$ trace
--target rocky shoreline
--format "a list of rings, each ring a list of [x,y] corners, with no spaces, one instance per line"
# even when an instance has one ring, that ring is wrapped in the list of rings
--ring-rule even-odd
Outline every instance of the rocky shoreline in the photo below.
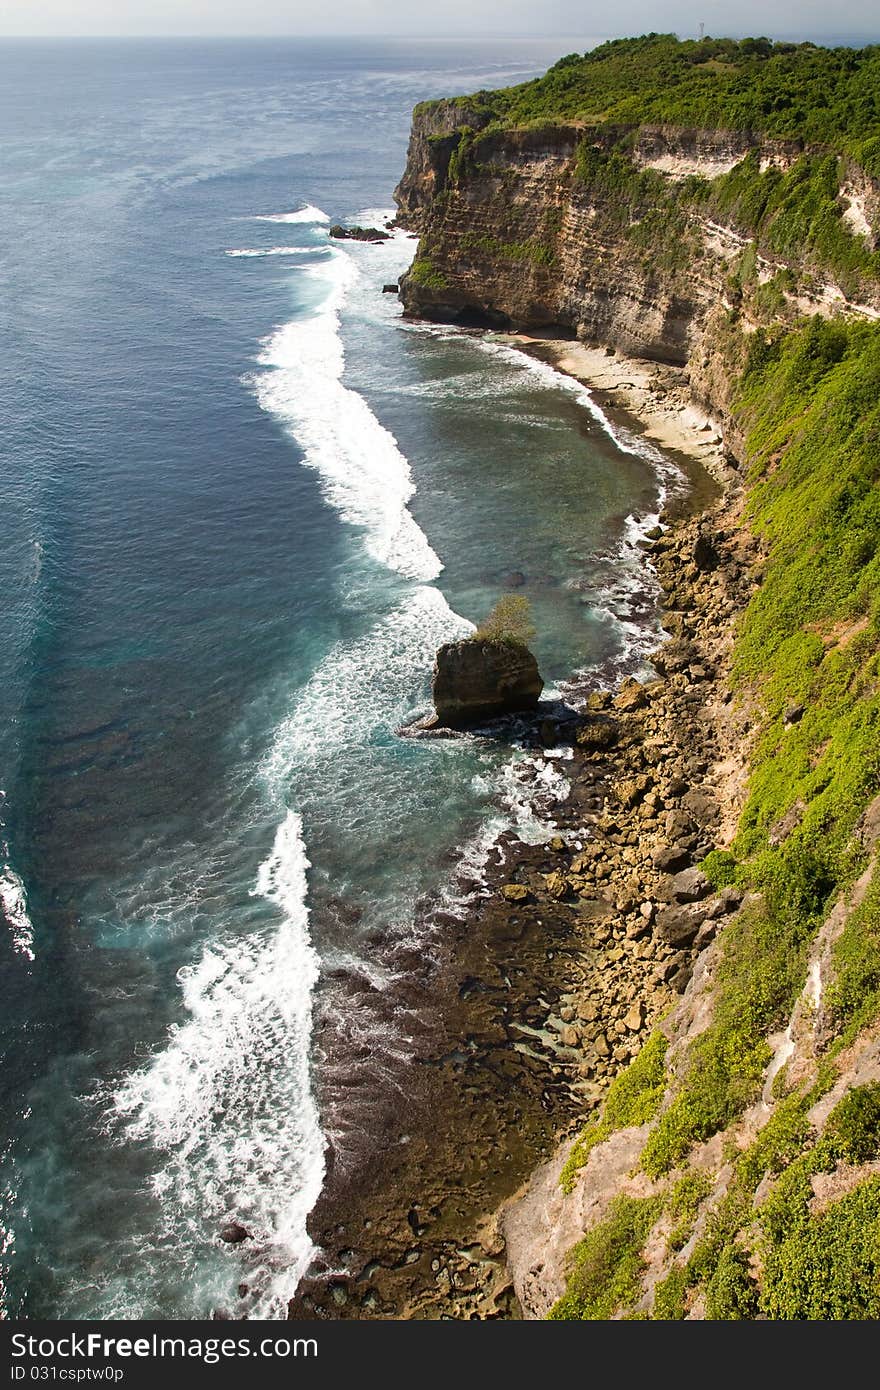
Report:
[[[658,1019],[686,987],[698,956],[740,901],[734,889],[715,897],[696,865],[711,848],[724,844],[735,813],[744,762],[742,726],[735,726],[725,686],[733,620],[752,594],[756,546],[734,523],[741,503],[726,464],[727,491],[706,511],[669,518],[644,549],[662,589],[663,625],[669,637],[653,658],[658,677],[645,684],[628,679],[618,691],[572,689],[576,715],[536,718],[531,735],[539,759],[568,743],[570,795],[552,813],[559,832],[545,845],[531,846],[504,835],[462,917],[434,913],[438,949],[421,964],[420,987],[440,1022],[419,1046],[375,1135],[375,1160],[355,1175],[332,1171],[309,1226],[322,1253],[290,1305],[290,1316],[302,1318],[506,1318],[523,1316],[505,1258],[504,1209],[540,1164],[583,1126],[617,1072],[635,1056]]]

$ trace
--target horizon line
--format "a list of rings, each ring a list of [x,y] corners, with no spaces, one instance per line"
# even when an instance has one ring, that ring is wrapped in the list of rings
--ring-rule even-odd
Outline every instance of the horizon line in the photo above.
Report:
[[[36,34],[0,33],[0,42],[139,41],[147,40],[167,42],[212,41],[273,41],[282,39],[345,40],[357,39],[404,40],[426,42],[489,40],[500,42],[547,40],[584,37],[595,38],[599,42],[619,38],[642,37],[646,33],[609,34],[593,35],[569,31],[509,33],[500,35],[497,31],[458,32],[425,34],[402,31],[375,32],[355,30],[343,33],[280,31],[261,33],[230,32],[226,33],[82,33]],[[810,43],[820,39],[844,42],[858,42],[864,46],[880,43],[880,34],[873,38],[857,32],[849,35],[831,31],[821,32],[813,30],[813,38],[802,33],[796,36],[790,31],[772,31],[759,34],[708,34],[701,36],[707,40],[726,38],[765,37],[775,41]],[[701,35],[670,30],[678,39],[699,41]]]

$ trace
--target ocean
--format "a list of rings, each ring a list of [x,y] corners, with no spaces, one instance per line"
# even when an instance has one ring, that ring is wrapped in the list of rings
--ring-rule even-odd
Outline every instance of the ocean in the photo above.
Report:
[[[385,225],[404,163],[411,107],[424,98],[523,81],[583,41],[16,42],[0,44],[0,268],[2,459],[0,751],[0,1088],[0,1287],[8,1318],[198,1318],[228,1303],[244,1278],[247,1317],[279,1318],[314,1252],[305,1223],[324,1181],[327,1148],[353,1164],[370,1120],[351,1080],[382,1087],[383,1061],[407,1057],[406,949],[425,950],[420,925],[431,902],[455,911],[495,835],[508,826],[527,839],[551,834],[553,800],[566,792],[564,755],[541,760],[538,782],[528,753],[492,739],[402,740],[398,727],[426,708],[436,646],[469,631],[512,584],[532,601],[539,663],[552,696],[577,669],[606,682],[640,668],[654,639],[654,597],[637,544],[676,474],[652,447],[607,420],[584,389],[494,337],[403,322],[397,296],[381,292],[411,261],[415,240],[401,231],[379,245],[330,241],[331,221]],[[218,1238],[225,1223],[241,1222],[254,1238],[238,1249]]]

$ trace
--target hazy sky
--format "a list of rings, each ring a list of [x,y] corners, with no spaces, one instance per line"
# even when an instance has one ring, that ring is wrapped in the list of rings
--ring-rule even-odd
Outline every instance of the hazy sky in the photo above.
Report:
[[[456,35],[478,34],[610,36],[657,30],[695,36],[701,20],[712,35],[764,34],[781,37],[880,39],[877,0],[759,0],[618,0],[613,6],[606,0],[441,0],[422,5],[411,0],[0,0],[0,36],[361,34]]]

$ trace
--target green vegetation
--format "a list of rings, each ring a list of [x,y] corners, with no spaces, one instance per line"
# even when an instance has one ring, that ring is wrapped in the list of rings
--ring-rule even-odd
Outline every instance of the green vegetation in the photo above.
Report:
[[[825,1130],[825,1140],[836,1158],[855,1165],[870,1161],[880,1156],[880,1083],[853,1088],[846,1093],[830,1115]]]
[[[587,124],[624,127],[645,123],[763,132],[778,137],[800,139],[851,155],[872,172],[880,174],[880,47],[827,49],[810,44],[773,43],[763,38],[680,41],[672,34],[651,34],[638,38],[613,40],[582,56],[574,53],[560,60],[541,78],[502,91],[477,94],[467,105],[485,121],[509,125],[576,120]]]
[[[672,1104],[663,1112],[643,1151],[642,1166],[653,1177],[667,1172],[684,1160],[694,1143],[707,1139],[730,1124],[758,1094],[771,1055],[766,1035],[780,1022],[802,986],[804,975],[804,946],[811,922],[802,920],[782,902],[766,907],[755,907],[738,915],[725,933],[723,954],[718,974],[718,998],[712,1023],[693,1043]]]
[[[669,1104],[660,1109],[661,1076],[652,1102],[659,1114],[642,1154],[642,1166],[655,1179],[685,1164],[692,1146],[729,1127],[760,1094],[771,1052],[766,1037],[783,1023],[804,983],[807,950],[831,903],[848,891],[864,860],[857,829],[865,805],[880,791],[880,365],[880,326],[818,320],[751,336],[744,355],[734,313],[725,347],[742,381],[738,409],[749,455],[747,518],[768,552],[762,581],[740,622],[735,649],[735,684],[761,713],[746,807],[732,851],[713,851],[703,866],[716,889],[737,881],[760,893],[722,934],[713,1019],[677,1063]],[[652,1317],[681,1319],[698,1293],[707,1317],[859,1319],[880,1317],[880,1178],[855,1172],[856,1184],[823,1206],[814,1184],[843,1165],[843,1174],[880,1157],[880,1084],[852,1088],[837,1102],[820,1133],[810,1121],[811,1109],[839,1076],[835,1060],[880,1013],[880,870],[834,942],[824,1004],[832,1032],[810,1089],[774,1088],[775,1109],[749,1147],[726,1155],[735,1165],[725,1196],[712,1208],[707,1199],[707,1177],[695,1167],[673,1177],[663,1199],[671,1224],[669,1249],[684,1250],[699,1218],[699,1236],[687,1261],[675,1264],[656,1288]],[[588,1128],[574,1153],[581,1158],[616,1125],[604,1112]],[[634,1237],[620,1242],[630,1274],[643,1261]],[[602,1292],[592,1285],[584,1307],[602,1307]],[[624,1310],[639,1297],[632,1290],[614,1306]]]
[[[708,215],[753,236],[767,254],[794,258],[797,262],[809,261],[832,273],[846,292],[857,293],[862,282],[880,280],[880,253],[870,248],[864,239],[854,234],[843,220],[839,194],[846,177],[845,163],[835,154],[804,155],[786,169],[771,166],[762,170],[758,151],[751,151],[731,172],[701,186],[694,201]],[[784,271],[775,291],[794,288]],[[766,301],[769,286],[761,287]],[[769,294],[771,307],[775,296]]]
[[[529,600],[523,595],[508,594],[501,597],[497,602],[485,620],[477,628],[471,640],[484,640],[507,643],[518,646],[527,646],[535,635],[535,629],[532,623]]]
[[[461,250],[466,251],[477,250],[495,257],[520,262],[530,262],[539,266],[550,266],[555,262],[556,254],[552,247],[546,243],[531,239],[524,241],[504,241],[488,235],[467,234],[461,240]]]
[[[764,1316],[777,1319],[810,1320],[876,1320],[880,1315],[880,1178],[872,1177],[819,1213],[810,1212],[809,1200],[813,1193],[808,1184],[792,1185],[785,1214],[786,1219],[777,1240],[767,1240],[759,1309]],[[778,1203],[775,1215],[778,1223],[782,1218],[782,1205]]]
[[[450,182],[455,183],[463,176],[473,171],[475,162],[473,156],[473,149],[475,132],[473,127],[469,125],[463,125],[456,129],[457,142],[450,156],[447,173]]]
[[[587,137],[580,142],[576,162],[576,176],[589,190],[592,201],[601,207],[604,222],[629,244],[634,257],[647,253],[646,268],[670,272],[687,266],[697,250],[697,238],[687,207],[689,193],[701,184],[701,180],[692,180],[685,186],[671,184],[658,172],[637,167],[632,161],[627,148],[611,151],[598,147]]]
[[[439,291],[445,290],[449,286],[446,277],[433,264],[429,257],[419,256],[414,261],[408,273],[409,278],[416,284],[424,288]]]
[[[702,862],[700,866],[705,876],[716,890],[737,883],[737,866],[735,858],[729,851],[712,850]]]
[[[748,283],[757,306],[769,317],[784,317],[796,283],[787,261],[829,274],[851,298],[880,281],[880,252],[845,222],[842,194],[854,164],[880,178],[880,47],[827,49],[810,44],[771,44],[767,39],[680,41],[670,34],[653,34],[604,44],[584,56],[568,55],[537,80],[495,92],[482,92],[448,108],[455,118],[468,118],[451,135],[432,137],[455,141],[448,167],[449,184],[486,169],[480,153],[503,128],[576,122],[585,128],[576,159],[576,173],[636,257],[644,257],[646,269],[686,270],[698,243],[692,213],[725,223],[754,241],[733,273],[735,295]],[[768,165],[754,149],[729,172],[711,180],[692,176],[672,183],[657,171],[640,167],[631,158],[637,128],[648,123],[726,130],[792,141],[783,158]],[[760,284],[755,265],[758,250],[777,268]],[[515,243],[522,259],[533,259],[527,243]]]
[[[838,1047],[848,1046],[863,1028],[880,1016],[880,869],[876,869],[869,890],[859,907],[851,913],[833,948],[832,959],[834,976],[826,992],[825,1003],[831,1014],[839,1038]]]
[[[706,1285],[706,1317],[711,1320],[738,1320],[754,1318],[758,1307],[758,1288],[750,1269],[748,1251],[731,1242],[723,1247],[714,1270]]]
[[[797,1094],[781,1100],[777,1105],[772,1116],[761,1130],[752,1145],[739,1156],[736,1166],[737,1184],[752,1194],[767,1173],[780,1174],[803,1150],[812,1137],[812,1129],[808,1119],[806,1098]]]
[[[834,896],[849,883],[861,859],[852,835],[856,819],[880,786],[880,693],[880,488],[880,332],[873,326],[816,321],[788,334],[755,335],[744,377],[740,412],[751,458],[749,512],[752,527],[770,543],[766,574],[741,623],[735,654],[735,679],[760,697],[768,713],[755,753],[748,800],[732,853],[709,855],[705,868],[715,884],[743,877],[763,892],[763,902],[742,914],[725,934],[714,1021],[693,1045],[675,1096],[649,1139],[642,1159],[646,1171],[657,1176],[681,1162],[695,1143],[726,1127],[758,1094],[770,1053],[765,1037],[784,1019],[803,983],[807,947]],[[878,897],[873,893],[836,950],[849,966],[830,997],[842,1020],[876,1013],[880,983],[877,934]],[[797,723],[785,721],[793,702],[805,707]],[[786,835],[770,835],[786,816],[793,816]]]
[[[688,1277],[686,1269],[681,1266],[674,1266],[666,1277],[656,1285],[652,1315],[652,1320],[681,1320],[685,1318],[687,1310],[686,1298],[688,1287]]]
[[[763,584],[749,605],[737,641],[734,676],[739,686],[759,687],[768,716],[755,756],[749,797],[734,850],[738,859],[767,852],[757,874],[762,881],[795,879],[809,912],[850,876],[855,866],[849,841],[855,820],[880,785],[880,697],[876,686],[880,662],[880,520],[880,331],[872,325],[814,320],[792,332],[754,335],[743,384],[740,417],[746,428],[751,465],[749,519],[755,532],[766,539],[770,553]],[[783,852],[770,850],[770,830],[792,811],[799,821]],[[804,705],[803,718],[791,725],[785,718],[793,703]]]
[[[664,1062],[667,1045],[667,1039],[659,1032],[653,1034],[627,1068],[615,1078],[608,1090],[601,1117],[589,1124],[577,1140],[562,1170],[561,1184],[565,1193],[572,1190],[576,1174],[586,1163],[593,1148],[618,1130],[647,1123],[657,1112],[667,1084]]]
[[[547,1315],[552,1320],[607,1320],[616,1312],[630,1310],[638,1297],[644,1264],[641,1252],[646,1238],[662,1207],[662,1200],[655,1198],[632,1198],[621,1194],[614,1200],[604,1221],[587,1234],[571,1253],[572,1268],[566,1292]]]
[[[691,1169],[686,1172],[671,1190],[666,1205],[666,1211],[675,1223],[668,1238],[668,1243],[673,1252],[682,1249],[691,1235],[698,1210],[701,1204],[711,1191],[713,1184],[709,1174],[700,1169]]]

